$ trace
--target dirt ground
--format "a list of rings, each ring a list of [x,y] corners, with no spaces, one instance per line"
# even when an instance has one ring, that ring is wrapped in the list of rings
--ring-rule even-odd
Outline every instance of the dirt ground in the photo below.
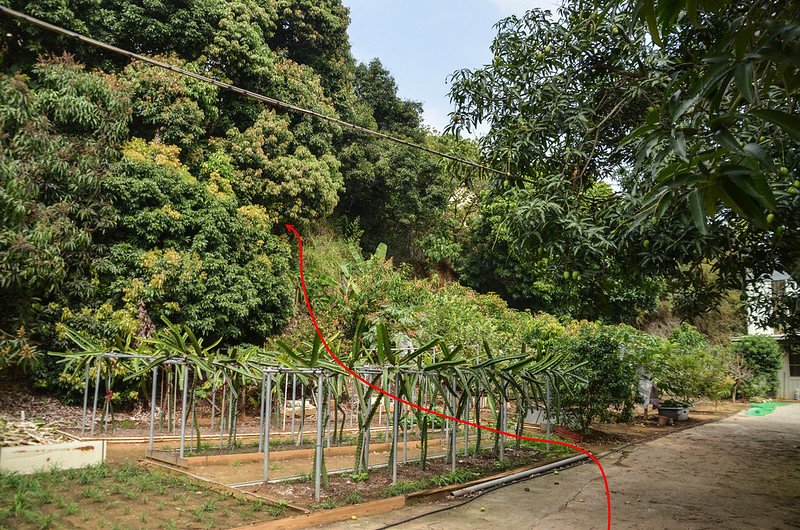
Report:
[[[738,414],[722,420],[683,430],[609,454],[601,460],[608,477],[611,492],[613,528],[654,529],[756,528],[800,528],[800,404],[791,404],[763,417]],[[410,529],[423,528],[490,528],[494,527],[551,529],[606,527],[605,497],[601,478],[596,467],[588,464],[515,484],[477,497],[462,505],[460,501],[434,506],[410,507],[391,513],[333,525],[327,528],[378,528],[421,516],[397,527]],[[450,507],[445,511],[424,515],[429,512]]]

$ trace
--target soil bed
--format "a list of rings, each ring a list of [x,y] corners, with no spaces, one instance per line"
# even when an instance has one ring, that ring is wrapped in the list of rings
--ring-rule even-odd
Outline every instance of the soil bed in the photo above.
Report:
[[[228,528],[254,522],[268,521],[286,515],[286,508],[234,497],[193,484],[182,479],[147,470],[130,463],[115,466],[99,465],[76,470],[42,472],[31,475],[0,474],[0,528],[16,528],[27,529],[52,527],[61,528]]]
[[[443,458],[429,459],[425,471],[416,463],[398,464],[398,481],[392,485],[390,468],[386,467],[371,470],[368,476],[349,473],[330,475],[328,487],[323,487],[320,503],[315,503],[313,499],[314,484],[311,480],[261,484],[241,489],[274,499],[284,499],[290,504],[311,509],[327,509],[411,493],[474,480],[517,468],[526,467],[571,455],[572,451],[564,450],[545,452],[541,450],[523,447],[519,450],[506,447],[504,460],[500,463],[493,451],[484,451],[480,455],[458,456],[456,470],[451,472],[451,463]]]
[[[238,442],[235,447],[228,447],[224,442],[220,449],[218,442],[212,439],[204,438],[201,442],[200,450],[188,449],[184,452],[187,457],[200,456],[209,456],[233,454],[249,454],[257,452],[259,446],[258,441]],[[282,433],[278,435],[272,434],[270,438],[270,452],[291,451],[301,449],[314,449],[316,444],[316,436],[313,432],[304,435],[302,444],[295,445],[290,436]],[[354,435],[345,435],[339,443],[331,442],[330,447],[354,446],[358,438]],[[391,436],[387,437],[381,432],[380,434],[371,436],[370,444],[383,444],[391,441]],[[176,451],[180,449],[177,445],[170,444],[159,448],[165,451]],[[409,433],[406,440],[410,443],[419,440],[419,436]],[[402,450],[403,443],[401,438],[397,443]],[[428,431],[432,435],[439,431]],[[322,444],[327,447],[327,441]]]

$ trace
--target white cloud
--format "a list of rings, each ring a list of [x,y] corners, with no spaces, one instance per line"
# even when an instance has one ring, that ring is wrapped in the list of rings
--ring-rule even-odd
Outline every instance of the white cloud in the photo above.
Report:
[[[534,8],[547,9],[555,13],[559,5],[558,0],[489,0],[495,7],[501,17],[513,15],[522,15],[526,11]]]

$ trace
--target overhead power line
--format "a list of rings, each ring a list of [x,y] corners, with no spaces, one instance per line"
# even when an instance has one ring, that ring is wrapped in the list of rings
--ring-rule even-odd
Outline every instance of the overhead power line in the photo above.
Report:
[[[258,93],[161,61],[126,50],[50,23],[23,13],[10,9],[0,3],[0,13],[13,17],[49,31],[60,34],[101,49],[162,68],[170,71],[202,81],[269,105],[278,108],[314,117],[360,133],[387,140],[404,146],[422,151],[468,166],[508,178],[515,178],[510,173],[495,169],[478,163],[417,144],[404,139],[360,126],[355,124]]]

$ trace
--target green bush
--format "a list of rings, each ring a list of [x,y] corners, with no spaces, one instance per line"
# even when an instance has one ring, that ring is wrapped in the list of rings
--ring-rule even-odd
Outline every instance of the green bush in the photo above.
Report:
[[[781,352],[777,342],[773,337],[767,336],[752,335],[744,337],[738,342],[732,343],[731,348],[733,355],[741,356],[744,363],[751,373],[750,377],[744,378],[742,382],[742,390],[745,396],[764,395],[777,389],[777,372],[781,367],[783,361]]]
[[[567,414],[566,422],[584,433],[588,432],[593,421],[608,418],[610,408],[621,410],[623,419],[630,418],[635,404],[638,399],[638,385],[639,377],[636,364],[631,357],[624,355],[619,341],[612,330],[600,325],[584,322],[573,324],[571,333],[560,340],[556,347],[570,352],[570,364],[584,363],[577,371],[582,380],[575,380],[570,388],[559,388],[559,397],[561,405]]]
[[[684,323],[673,331],[668,339],[658,339],[654,346],[650,360],[654,380],[660,391],[686,402],[701,396],[717,398],[729,391],[730,382],[727,378],[724,355],[720,352],[710,347],[707,337],[691,325]]]
[[[782,364],[782,356],[777,341],[773,337],[769,336],[750,335],[742,338],[739,342],[733,343],[732,348],[734,352],[742,354],[746,362],[754,372],[754,375],[774,375],[780,368]]]

